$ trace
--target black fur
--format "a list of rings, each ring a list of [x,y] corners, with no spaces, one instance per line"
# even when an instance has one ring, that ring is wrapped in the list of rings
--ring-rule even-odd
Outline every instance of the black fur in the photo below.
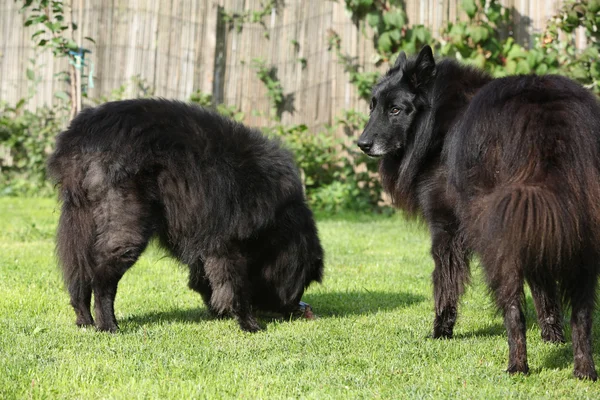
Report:
[[[398,62],[374,88],[371,117],[357,144],[369,155],[381,156],[380,171],[384,186],[397,206],[413,214],[421,214],[427,222],[432,236],[432,254],[435,264],[433,275],[435,306],[433,337],[451,337],[457,314],[457,304],[469,277],[469,255],[473,252],[479,256],[491,291],[504,317],[509,346],[509,372],[528,372],[523,306],[525,281],[531,288],[543,339],[554,342],[564,342],[560,300],[572,306],[571,320],[574,356],[574,372],[577,377],[597,379],[592,355],[591,336],[592,319],[599,268],[600,240],[600,104],[591,93],[569,79],[558,76],[515,76],[494,80],[483,72],[446,59],[436,64],[430,48],[426,46],[416,58],[399,57]]]
[[[323,266],[323,253],[312,214],[305,203],[301,181],[292,156],[275,141],[266,139],[262,134],[201,108],[165,100],[130,100],[110,103],[82,111],[57,138],[56,150],[48,161],[48,173],[58,184],[63,202],[57,237],[57,252],[79,325],[94,325],[90,309],[91,294],[95,299],[95,325],[101,331],[116,331],[117,327],[113,306],[119,280],[136,261],[154,235],[178,260],[189,266],[189,286],[200,293],[212,313],[234,315],[243,330],[255,331],[260,328],[252,312],[253,307],[271,311],[288,313],[295,309],[306,287],[313,281],[321,281]]]

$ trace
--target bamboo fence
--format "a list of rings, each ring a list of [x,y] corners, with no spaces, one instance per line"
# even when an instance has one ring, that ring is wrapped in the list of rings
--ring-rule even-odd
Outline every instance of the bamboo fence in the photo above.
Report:
[[[366,110],[366,105],[358,97],[334,51],[328,49],[328,35],[335,31],[341,36],[342,50],[354,57],[369,70],[376,69],[371,61],[374,55],[372,42],[352,21],[342,0],[282,0],[271,14],[262,19],[264,24],[248,23],[240,31],[230,26],[219,17],[221,12],[236,13],[261,9],[261,0],[72,0],[74,21],[81,31],[79,35],[93,37],[96,43],[83,43],[92,52],[87,55],[85,73],[92,72],[94,87],[87,90],[89,98],[98,98],[127,83],[125,96],[135,96],[140,89],[131,83],[132,77],[138,77],[154,90],[154,95],[169,98],[186,99],[196,90],[213,94],[217,100],[236,107],[245,113],[245,122],[254,126],[268,126],[270,106],[265,85],[257,78],[252,59],[261,59],[274,68],[283,87],[286,100],[281,122],[287,124],[304,123],[315,130],[334,122],[344,109]],[[25,16],[19,12],[21,1],[0,0],[0,100],[13,104],[30,93],[35,93],[28,104],[33,108],[52,102],[57,91],[66,89],[66,84],[55,76],[68,68],[65,60],[55,60],[49,52],[39,53],[31,39],[34,27],[23,27]],[[512,32],[518,42],[527,45],[532,34],[540,32],[562,2],[558,0],[504,0],[503,4],[513,11],[517,23]],[[405,7],[411,24],[424,24],[436,35],[443,23],[465,17],[459,11],[460,0],[405,0]],[[32,69],[39,81],[33,82],[27,78],[26,69]]]

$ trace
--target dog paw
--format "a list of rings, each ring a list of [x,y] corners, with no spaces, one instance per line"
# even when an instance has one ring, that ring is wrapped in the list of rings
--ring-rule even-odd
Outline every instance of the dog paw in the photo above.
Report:
[[[528,374],[529,372],[529,368],[527,363],[522,363],[524,364],[513,364],[509,365],[506,371],[508,373],[512,375],[517,373]]]
[[[554,332],[550,333],[542,334],[542,340],[546,342],[551,343],[561,344],[566,342],[564,336],[562,332],[556,333],[557,332]]]
[[[435,339],[451,339],[453,336],[453,330],[451,329],[445,329],[441,327],[434,327],[434,329],[431,337]]]
[[[542,330],[541,336],[543,341],[551,343],[565,343],[564,333],[562,327],[558,327],[548,327]]]
[[[247,318],[243,319],[239,319],[238,322],[240,327],[243,331],[252,333],[257,332],[263,330],[263,329],[254,318]]]
[[[94,326],[94,322],[93,319],[79,319],[79,317],[76,321],[76,325],[81,328],[89,327]]]
[[[579,379],[586,380],[596,381],[598,377],[596,370],[592,367],[581,367],[577,368],[577,366],[574,370],[574,376]]]
[[[105,324],[101,324],[97,323],[96,325],[96,329],[99,331],[103,332],[114,333],[118,332],[119,329],[117,324],[113,323],[111,324],[107,323]]]

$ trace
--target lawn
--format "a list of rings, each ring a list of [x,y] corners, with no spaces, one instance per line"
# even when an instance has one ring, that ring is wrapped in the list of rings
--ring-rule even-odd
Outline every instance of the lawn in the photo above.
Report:
[[[476,265],[473,269],[473,282],[462,301],[454,340],[435,340],[428,338],[434,318],[430,278],[433,264],[429,256],[429,241],[426,229],[414,222],[405,222],[401,217],[359,215],[334,218],[319,217],[319,230],[326,253],[326,274],[323,284],[312,286],[303,297],[320,317],[316,320],[265,320],[267,330],[252,335],[240,331],[234,321],[210,319],[199,296],[187,288],[186,271],[153,245],[121,281],[115,307],[121,330],[116,334],[99,333],[92,329],[78,329],[53,256],[53,238],[59,210],[53,200],[0,198],[0,398],[125,398],[317,398],[524,398],[600,398],[600,384],[573,379],[570,328],[564,346],[542,343],[530,296],[527,300],[527,329],[530,376],[510,376],[503,372],[507,362],[507,342],[501,319],[492,305]],[[594,330],[596,356],[600,351],[600,312],[596,312]]]

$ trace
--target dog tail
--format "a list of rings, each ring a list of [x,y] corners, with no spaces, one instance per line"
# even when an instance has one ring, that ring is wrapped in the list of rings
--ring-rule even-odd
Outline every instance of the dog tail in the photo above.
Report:
[[[68,287],[78,282],[91,282],[93,266],[92,250],[95,234],[95,225],[90,202],[82,185],[85,173],[84,167],[73,157],[57,150],[49,159],[47,165],[47,171],[50,178],[54,180],[59,191],[59,198],[62,202],[62,210],[59,221],[57,231],[56,254],[63,273],[64,281]]]
[[[70,202],[64,202],[62,206],[62,212],[59,221],[57,233],[56,253],[62,268],[63,276],[65,282],[69,287],[73,284],[80,282],[91,282],[92,278],[93,263],[92,250],[95,227],[93,220],[93,216],[90,208],[85,206],[77,206]]]
[[[589,232],[589,221],[585,221],[585,215],[592,217],[585,208],[586,200],[567,188],[561,191],[541,185],[513,184],[498,189],[482,198],[478,203],[478,211],[475,218],[476,230],[471,230],[480,236],[472,239],[488,261],[497,262],[499,258],[504,259],[520,260],[524,268],[541,265],[550,266],[557,265],[571,258],[581,251],[585,233]]]

